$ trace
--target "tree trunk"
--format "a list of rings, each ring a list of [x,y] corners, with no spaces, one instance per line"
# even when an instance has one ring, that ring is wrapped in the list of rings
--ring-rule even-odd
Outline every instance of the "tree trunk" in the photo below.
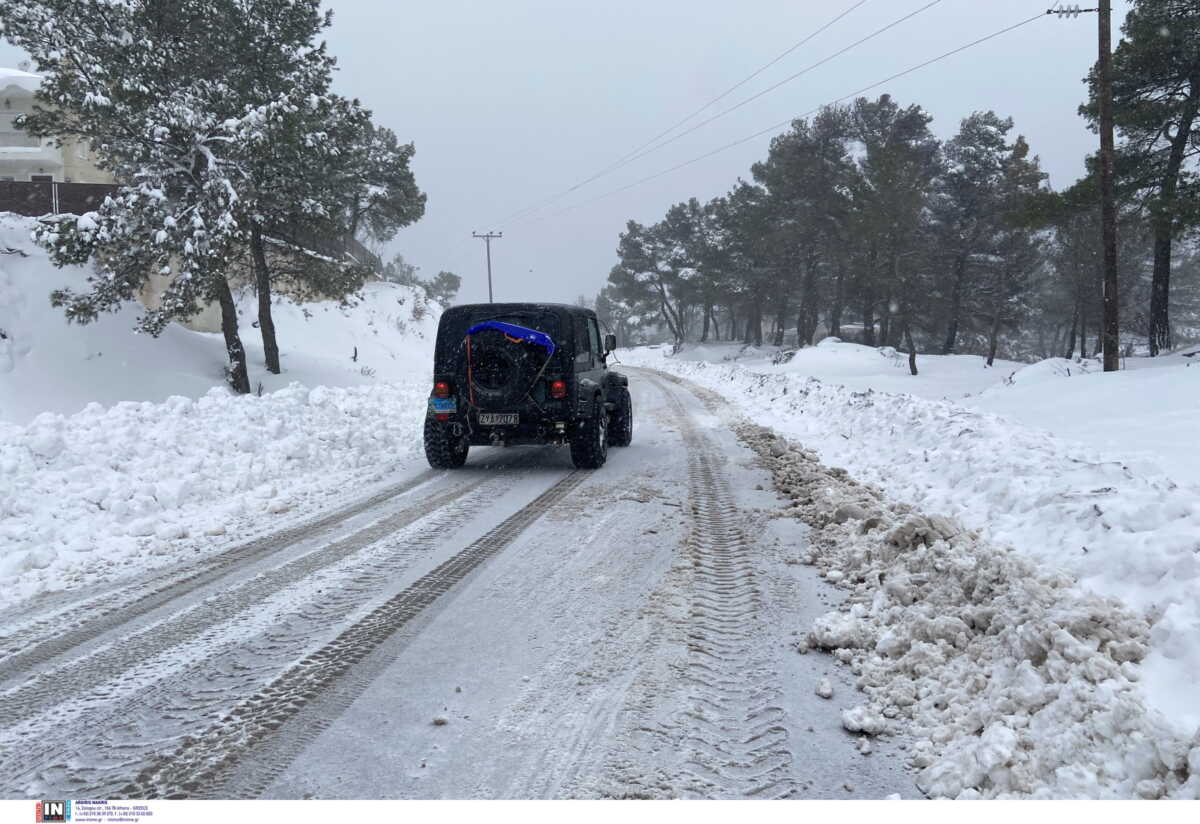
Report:
[[[830,311],[830,335],[834,337],[841,337],[841,323],[845,300],[845,289],[846,265],[840,261],[837,266],[837,272],[835,280],[834,299]]]
[[[1171,349],[1173,343],[1169,317],[1169,300],[1173,234],[1175,222],[1175,210],[1179,179],[1187,149],[1192,139],[1195,121],[1200,109],[1200,88],[1195,80],[1191,84],[1189,98],[1171,143],[1171,150],[1164,173],[1159,201],[1154,207],[1154,258],[1149,323],[1149,343],[1151,356],[1156,356],[1162,351]]]
[[[714,339],[720,342],[721,338],[720,324],[716,307],[710,305],[709,310],[713,329]]]
[[[998,335],[1001,323],[1001,309],[1003,305],[1003,301],[1002,297],[997,297],[993,310],[993,317],[989,337],[989,350],[986,364],[989,367],[993,366],[998,344]],[[997,291],[999,296],[1002,296],[1006,291],[1003,281],[998,287]]]
[[[250,390],[245,351],[239,336],[237,310],[227,280],[220,278],[217,288],[217,296],[222,316],[222,329],[230,364],[228,370],[228,380],[232,389],[239,394],[248,394]]]
[[[1153,357],[1172,348],[1172,334],[1169,317],[1169,303],[1172,250],[1172,221],[1169,216],[1160,216],[1154,218],[1154,260],[1149,313],[1149,341],[1150,355]]]
[[[816,332],[817,320],[819,316],[817,278],[818,274],[818,268],[815,256],[811,255],[805,263],[805,271],[802,286],[802,300],[797,327],[798,347],[810,345]]]
[[[763,331],[762,326],[763,312],[761,300],[755,302],[754,313],[753,336],[753,342],[755,346],[761,348],[763,344]]]
[[[661,283],[657,283],[657,289],[660,295],[661,309],[670,329],[675,337],[677,345],[685,343],[684,336],[684,328],[680,318],[674,307],[671,306],[665,287]]]
[[[276,375],[281,373],[279,353],[271,311],[271,282],[261,230],[257,224],[252,224],[251,229],[251,249],[258,296],[258,316],[260,331],[263,343],[266,369]]]
[[[955,261],[954,278],[952,288],[950,314],[946,338],[942,350],[943,355],[953,354],[956,346],[961,310],[966,267],[966,255],[959,255]]]
[[[1080,355],[1080,359],[1086,359],[1087,355],[1086,346],[1088,322],[1088,318],[1087,307],[1088,303],[1086,293],[1080,297],[1079,314],[1080,327],[1079,325]]]
[[[911,376],[918,376],[917,359],[917,355],[909,324],[906,318],[903,324],[903,334],[904,342],[908,350],[908,360]]]
[[[998,335],[1000,324],[998,313],[993,319],[993,321],[989,336],[989,351],[986,364],[989,367],[993,366],[998,344]]]
[[[676,345],[682,343],[681,335],[674,322],[671,314],[669,311],[665,300],[660,301],[660,309],[663,316],[675,341]]]
[[[701,343],[707,343],[710,329],[710,317],[712,310],[711,303],[705,302],[703,309],[703,317],[702,332],[700,340]]]
[[[1076,304],[1073,314],[1065,356],[1069,360],[1073,355],[1075,347],[1079,320],[1079,306]]]
[[[869,346],[876,346],[876,341],[874,327],[874,305],[873,300],[869,297],[864,300],[862,311],[863,328],[862,339],[863,344]]]
[[[776,326],[773,342],[773,346],[780,347],[784,346],[784,340],[788,307],[787,295],[782,295],[779,300],[779,305],[775,320]],[[799,336],[799,328],[797,333]]]

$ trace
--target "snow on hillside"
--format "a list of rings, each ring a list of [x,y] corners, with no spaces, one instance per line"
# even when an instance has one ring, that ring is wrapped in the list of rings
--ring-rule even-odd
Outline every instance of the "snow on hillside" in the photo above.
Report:
[[[992,369],[983,368],[984,358],[968,355],[918,358],[918,376],[914,378],[909,371],[907,355],[887,346],[879,349],[828,338],[819,345],[798,351],[785,363],[772,362],[780,350],[773,347],[760,349],[729,344],[696,345],[687,347],[675,359],[684,361],[733,362],[760,373],[807,376],[833,380],[851,389],[907,393],[933,399],[958,398],[984,390],[1024,364],[997,359]]]
[[[131,332],[139,308],[134,304],[85,326],[69,325],[47,299],[51,289],[66,285],[82,287],[87,272],[79,266],[58,271],[29,240],[29,219],[1,215],[0,240],[0,254],[0,556],[0,608],[36,594],[112,580],[223,547],[348,495],[355,496],[399,466],[419,459],[420,435],[437,317],[409,287],[370,283],[351,309],[324,302],[300,307],[282,301],[274,311],[284,373],[276,377],[264,371],[253,295],[241,299],[242,335],[250,356],[251,386],[263,385],[264,395],[236,396],[224,386],[222,371],[226,362],[222,337],[170,325],[158,340]]]
[[[970,359],[921,356],[921,379],[887,365],[864,369],[872,357],[882,365],[892,359],[866,347],[832,342],[801,352],[786,366],[771,365],[767,352],[736,363],[668,358],[666,349],[625,350],[618,354],[625,363],[655,367],[689,378],[732,399],[749,419],[771,426],[817,452],[825,463],[843,467],[859,480],[879,486],[888,497],[929,515],[951,515],[991,540],[1073,576],[1085,590],[1121,600],[1151,621],[1151,651],[1139,671],[1145,696],[1186,737],[1200,728],[1200,704],[1195,703],[1194,684],[1200,681],[1200,523],[1200,439],[1194,436],[1194,422],[1200,407],[1200,365],[1178,355],[1157,368],[1135,368],[1116,375],[1066,373],[1069,361],[985,370],[977,357],[974,371],[986,373],[990,386],[967,369]],[[893,391],[910,378],[911,394]]]
[[[1200,346],[1157,358],[1129,358],[1121,375],[1104,377],[1099,360],[1048,359],[1031,365],[997,359],[992,367],[986,367],[984,358],[974,355],[918,356],[918,377],[909,373],[907,355],[886,347],[878,349],[831,339],[799,351],[785,363],[774,363],[779,350],[773,347],[756,348],[733,344],[691,345],[672,358],[677,361],[735,364],[758,374],[811,377],[855,390],[909,394],[921,398],[952,401],[977,410],[996,414],[1036,429],[1104,451],[1119,451],[1144,474],[1165,474],[1177,481],[1200,484],[1200,463],[1197,453],[1185,447],[1196,442],[1195,427],[1198,400],[1194,392],[1200,368]],[[669,349],[645,347],[634,358],[663,357]],[[1113,395],[1120,396],[1120,403],[1110,402]]]
[[[27,423],[43,412],[71,414],[94,402],[106,406],[123,401],[163,401],[174,395],[197,398],[224,384],[223,371],[227,363],[222,335],[195,332],[173,323],[156,339],[132,332],[141,305],[132,303],[87,325],[67,325],[61,310],[50,306],[49,293],[59,287],[85,288],[87,271],[84,267],[55,268],[29,238],[33,219],[0,213],[0,388],[0,421]],[[249,293],[239,298],[240,332],[248,353],[252,387],[271,392],[297,381],[309,386],[361,386],[388,380],[405,380],[428,374],[437,315],[412,288],[385,283],[369,283],[350,309],[329,301],[299,306],[280,298],[273,309],[284,372],[276,377],[264,369],[260,334],[254,325],[257,315],[257,299]]]
[[[1164,474],[1178,482],[1200,485],[1200,453],[1197,449],[1197,424],[1200,411],[1200,355],[1173,354],[1154,358],[1127,359],[1127,369],[1116,375],[1105,375],[1097,361],[1076,362],[1057,358],[1020,368],[1004,380],[963,401],[968,406],[1002,416],[1106,452],[1119,451],[1138,472],[1149,475]]]

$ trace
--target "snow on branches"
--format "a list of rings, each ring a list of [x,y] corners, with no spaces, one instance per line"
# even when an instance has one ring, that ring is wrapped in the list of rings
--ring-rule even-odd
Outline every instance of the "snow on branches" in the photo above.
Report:
[[[263,253],[263,237],[310,238],[331,246],[362,229],[381,240],[423,215],[424,201],[408,168],[413,146],[401,146],[390,131],[373,126],[366,108],[329,91],[334,60],[316,40],[332,19],[317,0],[117,0],[83,3],[71,0],[0,0],[0,26],[6,38],[30,53],[43,77],[34,111],[21,126],[36,136],[73,136],[91,143],[100,166],[112,172],[122,187],[95,212],[80,218],[57,216],[44,219],[34,237],[59,265],[95,259],[97,269],[88,294],[54,293],[53,303],[65,307],[68,319],[85,322],[135,296],[153,274],[172,276],[159,308],[147,311],[138,328],[155,335],[171,321],[187,319],[213,300],[220,302],[231,359],[244,358],[237,336],[236,310],[229,296],[228,271],[249,249],[260,291],[269,295],[271,273]],[[340,298],[362,285],[364,267],[312,254],[311,263],[290,274],[313,292]],[[235,388],[246,392],[249,384],[238,378]]]

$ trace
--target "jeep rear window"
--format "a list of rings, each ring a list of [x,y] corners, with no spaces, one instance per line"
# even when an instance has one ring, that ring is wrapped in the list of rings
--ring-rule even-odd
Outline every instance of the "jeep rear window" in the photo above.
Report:
[[[496,311],[483,306],[470,311],[459,312],[449,311],[443,317],[439,332],[435,357],[435,370],[439,372],[450,372],[456,369],[460,346],[466,335],[466,330],[479,323],[490,320],[495,320],[514,324],[542,332],[550,336],[562,351],[564,340],[562,336],[558,313],[552,310],[506,311]]]

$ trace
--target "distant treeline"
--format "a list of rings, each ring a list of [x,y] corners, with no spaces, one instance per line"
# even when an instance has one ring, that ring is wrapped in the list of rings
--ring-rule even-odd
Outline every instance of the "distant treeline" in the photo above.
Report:
[[[1061,193],[1052,191],[1027,141],[1014,133],[1012,120],[986,110],[964,118],[955,137],[942,142],[930,132],[931,116],[918,105],[904,106],[887,95],[824,109],[773,140],[766,158],[751,167],[752,182],[740,179],[726,195],[702,203],[693,198],[670,208],[662,220],[649,226],[630,221],[618,244],[619,261],[596,300],[597,310],[624,340],[738,341],[806,346],[825,334],[923,352],[970,352],[1019,358],[1094,354],[1099,349],[1102,295],[1099,193],[1091,158],[1088,175]],[[1140,0],[1128,19],[1117,55],[1118,89],[1121,315],[1124,347],[1158,352],[1200,337],[1200,255],[1193,238],[1200,219],[1200,182],[1194,167],[1199,150],[1200,35],[1194,3]]]

